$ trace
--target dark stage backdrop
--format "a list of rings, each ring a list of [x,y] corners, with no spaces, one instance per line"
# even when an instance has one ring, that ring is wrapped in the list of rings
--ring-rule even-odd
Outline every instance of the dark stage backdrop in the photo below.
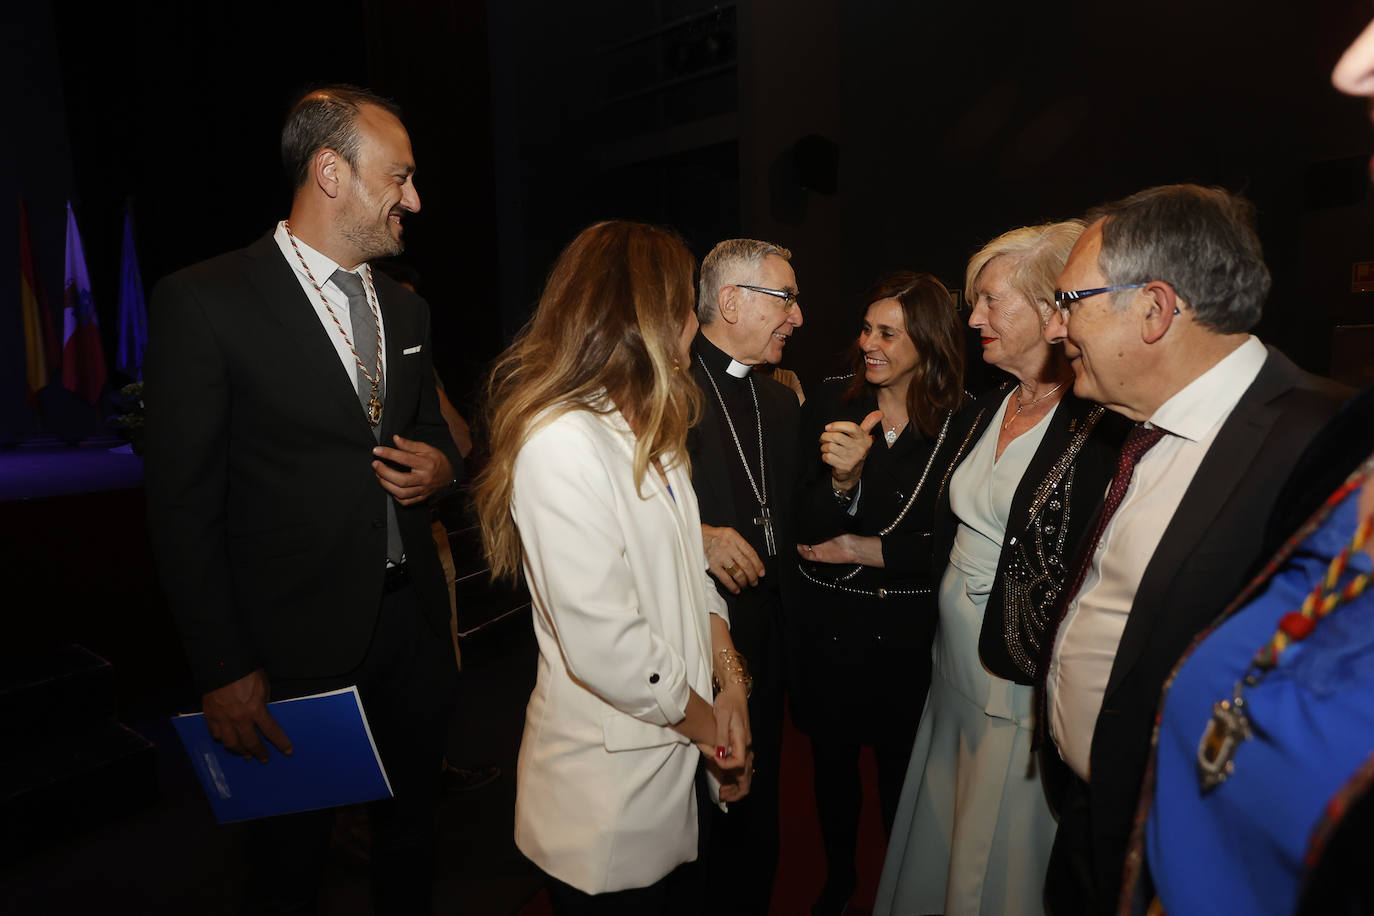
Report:
[[[1083,0],[1034,5],[1020,0],[900,2],[893,0],[664,0],[658,4],[621,0],[569,5],[558,0],[509,0],[491,4],[492,59],[502,228],[503,303],[509,328],[525,313],[553,253],[578,227],[598,218],[621,216],[668,221],[683,232],[700,257],[715,239],[734,234],[771,239],[792,248],[807,324],[791,339],[785,360],[810,380],[828,368],[857,331],[860,292],[883,270],[927,270],[962,288],[964,262],[984,241],[1014,226],[1075,216],[1096,204],[1160,182],[1221,184],[1254,200],[1276,285],[1259,332],[1311,370],[1329,369],[1333,325],[1371,321],[1371,294],[1352,291],[1352,266],[1374,258],[1374,216],[1366,164],[1374,138],[1362,101],[1341,97],[1329,84],[1330,67],[1372,13],[1367,0],[1297,4],[1287,0],[1167,0],[1125,5]]]
[[[433,3],[348,0],[325,9],[296,2],[174,3],[169,0],[94,5],[66,0],[33,0],[5,14],[18,19],[6,31],[18,107],[0,181],[0,246],[10,267],[0,288],[0,442],[46,433],[72,439],[98,431],[111,407],[86,408],[60,391],[50,391],[47,430],[24,402],[24,357],[18,310],[16,201],[27,201],[46,289],[60,336],[65,200],[72,199],[83,235],[108,361],[112,366],[123,207],[132,200],[142,272],[149,293],[157,279],[175,269],[252,242],[288,212],[289,196],[277,156],[280,122],[293,99],[312,83],[341,81],[369,86],[402,105],[415,149],[422,212],[407,222],[408,259],[420,272],[433,312],[436,364],[456,401],[464,401],[483,363],[500,344],[496,291],[485,12],[479,0]]]
[[[1370,294],[1352,290],[1354,264],[1374,260],[1374,214],[1365,162],[1374,144],[1362,101],[1340,97],[1327,82],[1334,59],[1371,15],[1367,0],[1298,4],[1285,0],[1163,0],[1142,4],[840,0],[607,0],[570,4],[560,0],[348,0],[324,14],[301,3],[174,4],[167,0],[91,7],[68,0],[9,4],[5,66],[16,88],[13,140],[0,154],[0,199],[28,199],[49,299],[60,305],[62,200],[73,198],[85,238],[102,326],[112,347],[121,207],[132,195],[145,280],[255,239],[287,210],[276,158],[277,129],[288,101],[308,81],[353,80],[393,96],[405,108],[417,155],[423,211],[408,224],[409,259],[421,271],[434,312],[436,360],[456,399],[466,403],[486,363],[527,316],[552,259],[578,228],[618,215],[667,223],[680,230],[699,257],[719,238],[743,233],[791,246],[804,296],[806,325],[789,346],[787,361],[810,380],[827,370],[855,332],[858,293],[882,270],[925,269],[960,288],[964,261],[983,241],[1012,226],[1076,215],[1094,204],[1161,181],[1223,184],[1254,199],[1276,286],[1259,333],[1314,371],[1329,369],[1333,327],[1371,322]],[[0,282],[0,442],[40,431],[24,400],[16,282]],[[0,215],[0,250],[16,252],[14,218]]]

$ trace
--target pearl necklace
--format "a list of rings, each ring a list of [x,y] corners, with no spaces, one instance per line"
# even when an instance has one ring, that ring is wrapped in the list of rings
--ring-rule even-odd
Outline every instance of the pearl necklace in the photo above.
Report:
[[[1004,423],[1001,428],[1005,432],[1016,420],[1020,415],[1024,408],[1034,406],[1047,398],[1063,387],[1066,381],[1062,381],[1047,392],[1039,397],[1027,403],[1022,404],[1019,392],[1017,399],[1017,407],[1011,418]]]
[[[878,532],[877,537],[885,537],[898,527],[911,510],[923,487],[945,440],[954,414],[954,410],[947,410],[939,435],[928,458],[924,469],[913,491],[902,508],[891,523]],[[930,589],[898,590],[889,590],[881,587],[871,592],[866,591],[858,592],[841,584],[847,582],[859,574],[865,567],[861,564],[855,564],[853,568],[832,581],[826,581],[809,572],[803,564],[798,567],[804,577],[815,583],[857,594],[873,594],[882,599],[889,595],[928,594]]]

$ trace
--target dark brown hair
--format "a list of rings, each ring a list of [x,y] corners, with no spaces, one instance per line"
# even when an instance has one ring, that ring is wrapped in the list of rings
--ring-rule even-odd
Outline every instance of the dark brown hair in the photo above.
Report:
[[[881,278],[861,299],[860,320],[874,302],[894,298],[902,307],[906,331],[916,349],[916,365],[907,393],[907,410],[910,423],[926,437],[934,436],[940,429],[943,413],[962,405],[964,361],[961,324],[956,305],[948,289],[931,274],[899,271]],[[865,378],[864,355],[855,341],[852,360],[856,373],[844,396],[847,400],[857,398],[869,387]]]

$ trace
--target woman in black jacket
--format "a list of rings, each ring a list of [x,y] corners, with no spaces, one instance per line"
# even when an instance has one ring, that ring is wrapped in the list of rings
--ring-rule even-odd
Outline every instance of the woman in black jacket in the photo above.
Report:
[[[901,272],[882,278],[864,297],[861,330],[853,352],[854,373],[825,380],[804,405],[802,479],[797,511],[802,595],[795,607],[792,694],[793,720],[813,738],[814,784],[827,862],[827,884],[812,913],[840,913],[856,885],[855,852],[862,793],[857,763],[862,745],[875,747],[884,829],[890,829],[929,679],[931,646],[936,620],[930,526],[935,497],[946,468],[937,461],[939,446],[948,436],[953,415],[962,400],[962,339],[956,307],[944,285],[928,274]]]

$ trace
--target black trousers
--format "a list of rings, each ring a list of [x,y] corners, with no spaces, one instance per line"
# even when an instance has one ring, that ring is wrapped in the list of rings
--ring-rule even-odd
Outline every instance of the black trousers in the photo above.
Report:
[[[714,914],[767,914],[778,862],[779,838],[779,802],[778,787],[784,703],[782,637],[774,615],[772,624],[761,628],[757,637],[736,638],[736,647],[747,658],[756,682],[749,702],[750,721],[755,759],[750,794],[741,801],[729,804],[727,813],[712,805],[701,840],[705,887],[709,889]],[[747,628],[731,629],[743,636]]]
[[[833,892],[852,891],[857,884],[856,858],[859,823],[863,800],[863,792],[859,768],[859,759],[863,743],[843,741],[840,733],[832,732],[828,738],[812,740],[813,784],[827,867],[826,886]],[[878,790],[881,816],[885,837],[890,835],[915,736],[916,723],[894,722],[890,733],[873,743],[878,770]]]
[[[699,916],[711,908],[699,884],[698,863],[691,862],[683,864],[655,883],[647,887],[592,895],[579,890],[546,874],[546,886],[555,916]]]
[[[440,766],[457,684],[456,665],[448,635],[437,635],[427,623],[414,590],[408,585],[384,596],[372,642],[362,663],[346,676],[272,681],[273,700],[356,685],[395,797],[369,804],[373,904],[376,914],[425,914],[430,913]],[[271,914],[314,914],[335,811],[328,809],[254,821],[248,828],[249,886],[244,905],[248,912]]]
[[[1104,912],[1104,902],[1109,909],[1116,901],[1102,901],[1096,887],[1090,826],[1089,789],[1086,783],[1068,770],[1064,764],[1051,761],[1054,766],[1053,777],[1046,777],[1047,793],[1059,820],[1047,870],[1043,902],[1049,916],[1077,916]],[[1045,755],[1055,753],[1052,743],[1048,749],[1041,748],[1043,768]]]

